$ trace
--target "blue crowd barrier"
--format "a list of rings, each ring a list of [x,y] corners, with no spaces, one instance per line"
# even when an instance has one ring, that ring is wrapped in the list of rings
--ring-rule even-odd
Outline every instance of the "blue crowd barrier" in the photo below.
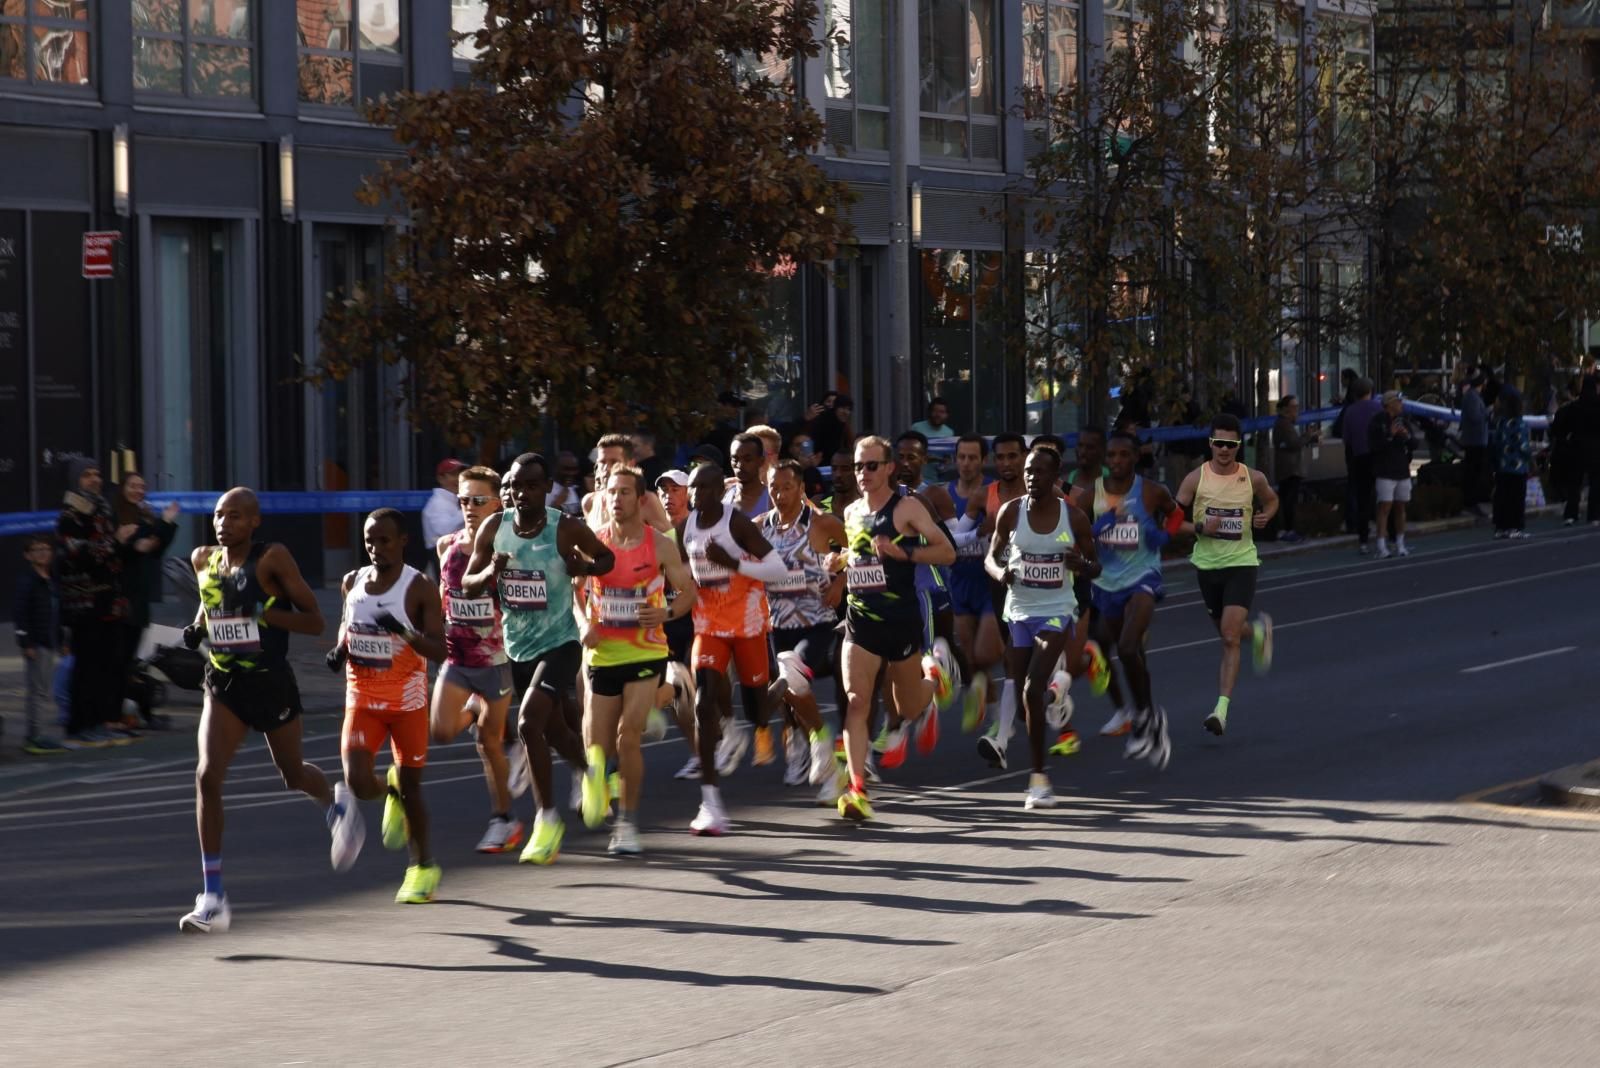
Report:
[[[262,514],[332,514],[354,512],[366,512],[385,507],[406,511],[421,511],[432,493],[427,490],[379,490],[375,491],[262,491],[257,494]],[[150,492],[147,501],[150,507],[158,511],[175,502],[185,514],[210,514],[222,491],[185,491],[181,492]],[[0,536],[47,532],[54,530],[59,510],[0,514]]]

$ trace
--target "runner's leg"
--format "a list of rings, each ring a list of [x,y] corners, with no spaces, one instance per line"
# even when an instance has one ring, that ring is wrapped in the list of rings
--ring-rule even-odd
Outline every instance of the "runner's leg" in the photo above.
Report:
[[[198,736],[198,761],[196,771],[196,812],[198,836],[203,856],[220,856],[224,824],[222,787],[230,763],[250,728],[227,708],[214,700],[209,693],[205,696]]]

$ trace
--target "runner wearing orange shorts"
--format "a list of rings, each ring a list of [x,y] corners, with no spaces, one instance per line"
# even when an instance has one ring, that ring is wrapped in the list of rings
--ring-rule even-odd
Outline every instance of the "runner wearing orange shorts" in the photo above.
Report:
[[[411,862],[396,900],[399,904],[431,901],[441,873],[430,850],[428,815],[420,791],[429,738],[429,692],[426,660],[442,661],[446,655],[439,593],[428,579],[403,561],[407,538],[401,513],[387,508],[372,512],[363,528],[364,545],[372,565],[347,573],[341,585],[344,607],[336,648],[330,656],[330,667],[343,662],[346,678],[346,708],[341,745],[345,782],[360,800],[385,799],[382,842],[390,850],[409,846]],[[382,783],[375,774],[375,754],[385,740],[389,740],[394,761]]]

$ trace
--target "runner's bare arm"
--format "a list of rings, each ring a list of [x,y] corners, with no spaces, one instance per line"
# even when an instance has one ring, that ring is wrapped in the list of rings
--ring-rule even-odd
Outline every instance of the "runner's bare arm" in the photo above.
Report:
[[[319,637],[325,628],[325,622],[315,596],[305,581],[295,560],[282,545],[274,543],[268,546],[260,558],[257,573],[263,590],[273,597],[286,600],[293,606],[293,610],[282,608],[267,608],[261,614],[261,620],[268,625],[290,632]]]
[[[557,529],[557,548],[567,567],[569,575],[576,577],[608,574],[615,566],[615,554],[599,539],[592,528],[576,518],[566,517],[561,520]]]
[[[835,516],[817,512],[813,514],[808,537],[812,549],[819,554],[824,554],[847,544],[847,536],[843,523]]]
[[[1068,567],[1076,573],[1092,578],[1100,576],[1102,568],[1098,561],[1096,544],[1091,524],[1085,512],[1068,502],[1062,504],[1068,511],[1069,526],[1074,538],[1074,544],[1065,555]]]
[[[1251,470],[1252,489],[1260,506],[1252,516],[1252,525],[1257,528],[1264,528],[1277,512],[1279,507],[1279,499],[1263,473],[1258,470]]]
[[[985,571],[993,581],[1003,584],[1009,584],[1013,578],[1003,557],[1003,553],[1008,547],[1019,509],[1017,499],[1001,504],[998,516],[994,524],[989,552],[984,557]]]
[[[502,516],[498,514],[489,517],[480,527],[474,541],[473,551],[462,580],[462,592],[469,598],[478,598],[490,584],[496,581],[504,566],[504,561],[494,550],[494,542],[502,521]]]
[[[1176,495],[1175,504],[1187,517],[1180,526],[1177,532],[1190,538],[1198,538],[1202,532],[1193,521],[1193,510],[1202,468],[1196,468],[1185,476]]]
[[[924,490],[919,494],[925,501],[933,513],[941,519],[947,522],[956,519],[956,510],[953,500],[944,486],[936,484]]]
[[[446,656],[442,612],[439,591],[424,575],[413,578],[406,595],[408,616],[413,622],[414,629],[401,637],[413,649],[428,660],[442,662]]]
[[[667,581],[679,592],[666,613],[669,619],[678,619],[690,613],[697,596],[697,588],[692,577],[681,541],[659,532],[653,532],[656,542],[657,556]]]
[[[926,504],[919,500],[909,499],[901,502],[895,509],[895,528],[903,534],[918,534],[926,541],[927,545],[903,547],[907,558],[916,563],[937,566],[953,564],[957,556],[955,547]]]

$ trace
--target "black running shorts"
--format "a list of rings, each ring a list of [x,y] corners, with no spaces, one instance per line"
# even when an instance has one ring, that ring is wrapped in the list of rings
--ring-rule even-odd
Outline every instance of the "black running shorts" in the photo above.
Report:
[[[665,671],[667,662],[665,658],[617,665],[601,666],[588,666],[589,690],[596,697],[621,697],[627,684],[654,678],[658,681]]]
[[[529,661],[511,661],[511,667],[516,693],[524,694],[530,686],[535,686],[554,701],[574,691],[582,657],[581,644],[575,641],[570,641],[545,651]]]
[[[922,650],[924,635],[920,620],[915,618],[902,621],[870,620],[850,612],[846,621],[847,641],[888,662],[899,662],[916,655]]]
[[[224,671],[208,663],[205,669],[204,690],[214,705],[225,708],[252,729],[262,733],[268,733],[293,722],[302,715],[303,710],[295,676],[291,668],[284,666],[252,671]]]
[[[1248,612],[1253,603],[1259,569],[1254,564],[1213,569],[1196,569],[1197,583],[1207,610],[1215,621],[1220,619],[1226,606],[1241,606]]]

